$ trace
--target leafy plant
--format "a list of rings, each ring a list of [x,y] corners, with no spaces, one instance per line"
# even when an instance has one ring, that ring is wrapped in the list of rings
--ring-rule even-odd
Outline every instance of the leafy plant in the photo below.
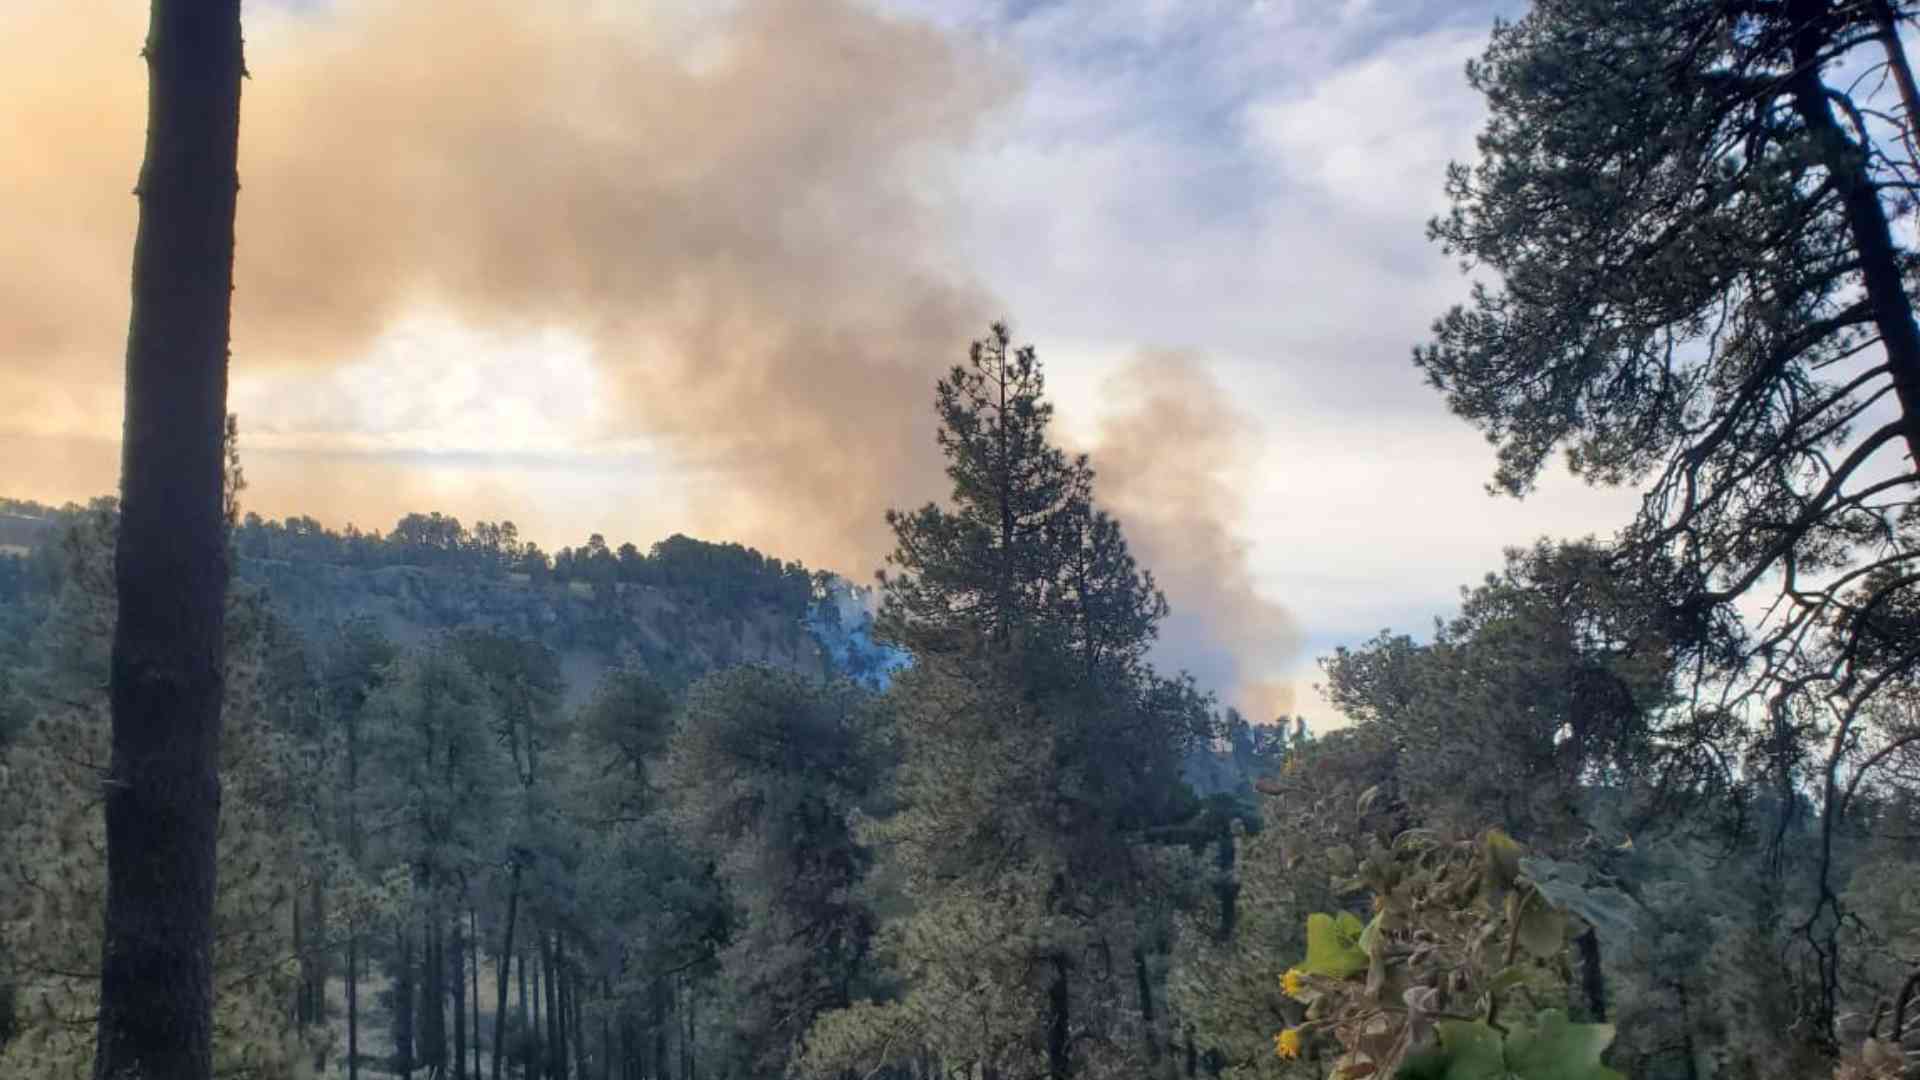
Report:
[[[1374,840],[1364,857],[1345,849],[1328,852],[1328,865],[1352,868],[1336,883],[1344,893],[1371,892],[1372,918],[1365,922],[1351,910],[1307,917],[1307,957],[1282,977],[1283,991],[1307,1007],[1304,1021],[1275,1035],[1275,1053],[1284,1058],[1299,1057],[1313,1036],[1327,1035],[1341,1047],[1330,1074],[1338,1080],[1388,1074],[1411,1080],[1604,1080],[1622,1075],[1599,1062],[1614,1033],[1611,1025],[1574,1023],[1545,1003],[1565,994],[1568,981],[1567,945],[1572,919],[1521,872],[1524,847],[1497,829],[1473,839],[1447,839],[1428,830],[1410,829],[1385,842]]]

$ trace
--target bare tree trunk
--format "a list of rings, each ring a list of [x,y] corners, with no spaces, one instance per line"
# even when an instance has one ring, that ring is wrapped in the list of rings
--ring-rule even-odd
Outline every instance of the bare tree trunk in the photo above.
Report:
[[[419,1012],[418,1031],[420,1063],[435,1080],[443,1076],[447,1060],[445,965],[441,938],[442,928],[438,914],[430,911],[421,927],[423,952],[422,975],[419,987]]]
[[[570,996],[572,1004],[571,1018],[572,1026],[571,1040],[574,1050],[576,1074],[579,1080],[590,1080],[589,1063],[590,1057],[584,1033],[583,1003],[581,999],[581,972],[576,970],[569,977]]]
[[[655,977],[652,986],[653,1035],[653,1080],[665,1080],[669,1075],[668,1046],[667,1040],[669,1015],[667,991],[667,981],[663,978]]]
[[[310,981],[307,975],[307,947],[303,930],[300,904],[297,897],[291,905],[291,930],[294,955],[300,966],[300,976],[296,984],[293,1005],[293,1017],[296,1028],[304,1028],[309,1022],[310,997]]]
[[[212,1063],[212,933],[220,788],[218,770],[224,674],[224,609],[228,573],[225,492],[226,396],[243,49],[239,0],[153,0],[147,44],[149,110],[132,270],[120,508],[115,567],[117,610],[110,675],[112,751],[104,789],[107,881],[94,1077],[98,1080],[206,1080]]]
[[[528,1080],[534,1080],[547,1074],[547,1053],[545,996],[547,973],[545,961],[545,932],[536,928],[529,945],[530,952],[528,960],[532,993],[532,1012],[530,1030],[533,1047]]]
[[[356,926],[349,924],[346,988],[348,1029],[347,1040],[347,1064],[348,1080],[358,1080],[358,1060],[359,1056],[358,1033],[359,938]]]
[[[491,1080],[502,1080],[503,1055],[506,1043],[505,1028],[508,992],[520,875],[519,863],[515,862],[512,868],[509,899],[497,972],[496,1012],[494,1019],[491,1070]]]
[[[1145,946],[1136,945],[1133,952],[1137,989],[1142,1015],[1142,1032],[1148,1060],[1157,1072],[1162,1050],[1157,1036],[1151,978]]]
[[[1068,961],[1064,955],[1055,952],[1051,959],[1054,975],[1049,991],[1048,1063],[1050,1080],[1064,1080],[1071,1075]]]
[[[545,974],[545,1024],[546,1067],[549,1080],[565,1080],[565,1057],[560,1035],[561,1029],[558,1012],[559,992],[558,987],[559,979],[556,935],[549,931],[540,936],[539,943],[542,959],[542,968]]]
[[[473,1080],[481,1080],[481,1055],[480,1050],[481,1026],[479,977],[481,965],[480,940],[476,912],[470,903],[468,911],[469,944],[471,948],[471,996],[473,1044]]]
[[[465,1080],[467,1060],[466,959],[466,943],[457,912],[452,937],[451,959],[449,969],[453,1023],[452,1041],[453,1053],[453,1076],[461,1080]]]
[[[310,966],[307,970],[310,989],[310,1009],[309,1018],[313,1023],[324,1024],[328,1021],[325,989],[329,973],[329,951],[327,941],[323,880],[316,873],[309,881],[310,918],[308,924],[308,934],[314,943],[310,951]]]
[[[610,979],[602,978],[602,992],[610,1007],[602,1016],[602,1049],[604,1059],[601,1074],[601,1080],[612,1080],[615,1057],[612,1036],[612,1023],[610,1017],[613,1003]]]
[[[535,1038],[535,1022],[529,1009],[528,994],[528,966],[527,957],[523,955],[521,959],[519,978],[519,1008],[523,1045],[523,1077],[527,1080],[534,1080],[536,1074],[534,1070]]]
[[[412,966],[411,936],[402,921],[396,928],[399,969],[394,984],[394,1017],[393,1034],[395,1046],[394,1068],[404,1080],[410,1078],[414,1067],[415,1019],[414,1015],[415,989]]]

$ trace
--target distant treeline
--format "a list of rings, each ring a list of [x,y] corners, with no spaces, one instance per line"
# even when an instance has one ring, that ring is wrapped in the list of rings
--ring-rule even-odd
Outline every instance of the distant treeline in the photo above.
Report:
[[[250,512],[235,526],[234,549],[239,558],[371,568],[411,566],[498,578],[518,574],[534,585],[581,583],[592,587],[653,586],[693,593],[724,610],[765,605],[800,618],[828,576],[736,543],[710,543],[675,533],[644,551],[629,541],[613,548],[600,533],[550,555],[533,542],[522,540],[515,523],[480,521],[468,527],[457,518],[434,512],[405,514],[389,532],[363,531],[351,524],[338,532],[305,515],[275,521]],[[73,503],[57,508],[28,501],[0,499],[0,602],[11,601],[52,581],[50,544],[85,508]]]

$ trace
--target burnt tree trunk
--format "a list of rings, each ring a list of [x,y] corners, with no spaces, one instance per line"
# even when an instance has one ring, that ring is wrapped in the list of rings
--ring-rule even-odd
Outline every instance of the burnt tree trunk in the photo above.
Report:
[[[112,751],[104,795],[107,860],[105,927],[93,1075],[100,1080],[207,1080],[212,1063],[212,942],[227,570],[224,451],[242,50],[239,0],[153,0],[146,50],[149,81],[148,131],[138,187],[139,215],[133,255],[120,506],[115,568],[117,605],[110,676]]]

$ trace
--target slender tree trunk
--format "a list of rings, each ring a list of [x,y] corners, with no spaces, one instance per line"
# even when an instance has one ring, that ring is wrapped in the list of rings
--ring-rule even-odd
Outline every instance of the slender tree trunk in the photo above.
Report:
[[[111,759],[104,785],[107,896],[93,1075],[100,1080],[204,1080],[210,1075],[213,997],[212,934],[220,789],[218,766],[224,675],[224,613],[228,573],[225,480],[226,398],[242,58],[240,0],[153,0],[146,48],[149,94],[147,142],[139,182],[127,354],[120,511],[115,564],[117,609],[110,674]]]
[[[308,925],[308,935],[314,943],[310,949],[311,962],[308,972],[311,999],[310,1020],[321,1025],[327,1023],[326,984],[330,973],[327,940],[323,882],[317,873],[309,881],[310,919]]]
[[[348,1080],[358,1080],[359,1049],[358,1040],[358,1020],[359,942],[357,926],[350,923],[349,929],[346,980],[347,1017],[348,1021],[347,1046],[347,1064]]]
[[[611,979],[603,977],[602,984],[602,996],[608,1003],[608,1010],[602,1014],[602,1044],[604,1060],[602,1070],[602,1080],[612,1080],[614,1065],[616,1059],[614,1051],[611,1014],[615,1008],[611,991]]]
[[[667,1026],[669,1018],[665,979],[656,977],[653,982],[652,996],[653,1026],[653,1080],[666,1080],[669,1074],[668,1059]]]
[[[403,1078],[410,1078],[415,1064],[415,984],[412,967],[411,937],[402,921],[396,928],[398,951],[398,974],[394,984],[394,1017],[395,1069]]]
[[[1142,1029],[1148,1061],[1157,1068],[1161,1055],[1161,1049],[1157,1035],[1157,1026],[1153,1000],[1151,979],[1146,952],[1144,946],[1135,946],[1133,956],[1137,989],[1142,1015]]]
[[[480,992],[479,977],[481,966],[480,937],[475,909],[470,905],[468,911],[468,940],[471,951],[471,994],[473,1055],[473,1080],[481,1080],[481,1056],[480,1047],[481,1033]]]
[[[1068,983],[1069,963],[1065,955],[1056,952],[1050,959],[1054,974],[1049,990],[1048,1061],[1050,1080],[1066,1080],[1071,1074],[1070,1043],[1069,987]]]
[[[679,1011],[682,1018],[680,1029],[681,1071],[682,1080],[692,1080],[692,1046],[694,1034],[693,1021],[693,992],[690,978],[684,975],[680,979],[681,994],[677,996],[685,998]]]
[[[467,1077],[467,1021],[466,992],[467,982],[465,966],[466,944],[460,921],[456,912],[452,937],[451,963],[449,969],[453,1023],[453,1077],[463,1080]]]
[[[585,1039],[582,992],[582,972],[575,970],[570,974],[568,982],[572,1007],[572,1032],[571,1041],[574,1048],[576,1075],[579,1080],[590,1080],[590,1053]]]
[[[545,975],[546,1057],[547,1074],[550,1080],[564,1080],[565,1056],[561,1038],[561,1026],[558,1012],[559,984],[557,945],[554,934],[550,931],[542,934],[539,941]]]
[[[548,1017],[545,999],[549,976],[545,960],[545,931],[536,928],[529,945],[530,953],[528,960],[530,971],[532,994],[532,1014],[530,1031],[534,1048],[529,1080],[545,1076],[547,1072],[548,1045],[545,1024]]]
[[[529,1010],[528,993],[528,966],[527,957],[522,955],[519,974],[519,1010],[523,1044],[522,1063],[524,1080],[534,1080],[536,1074],[534,1070],[535,1038],[535,1023]]]
[[[444,1077],[448,1056],[445,1005],[447,996],[445,982],[446,967],[442,937],[443,928],[438,912],[428,914],[422,928],[423,948],[423,975],[420,988],[420,1021],[419,1025],[421,1063],[434,1080]]]
[[[300,974],[296,985],[293,1004],[293,1018],[297,1029],[302,1029],[309,1024],[310,996],[311,986],[307,971],[307,948],[303,932],[300,903],[297,898],[291,905],[291,926],[293,951],[300,968]]]
[[[507,911],[497,969],[496,1010],[494,1018],[491,1060],[491,1080],[502,1080],[503,1055],[506,1045],[505,1026],[517,905],[520,868],[517,862],[512,867]]]

